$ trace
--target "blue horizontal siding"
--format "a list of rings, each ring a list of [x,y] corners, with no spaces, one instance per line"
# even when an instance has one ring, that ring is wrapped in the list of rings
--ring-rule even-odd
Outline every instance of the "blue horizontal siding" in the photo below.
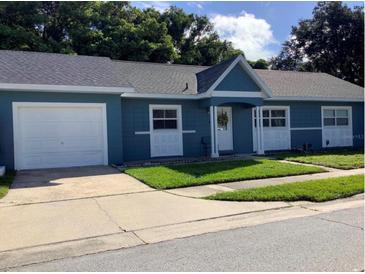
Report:
[[[9,169],[14,169],[14,155],[13,132],[12,105],[13,102],[36,102],[81,103],[106,103],[107,114],[108,142],[108,156],[109,164],[121,164],[123,161],[122,147],[121,116],[121,111],[120,96],[118,95],[77,94],[69,93],[57,93],[35,92],[10,92],[0,92],[0,165],[4,165]]]
[[[252,79],[244,70],[241,66],[240,64],[237,64],[226,76],[215,89],[215,90],[220,91],[252,91],[256,92],[260,91],[260,89],[257,85]]]
[[[125,161],[130,161],[150,159],[150,135],[136,135],[135,131],[149,131],[149,104],[164,104],[181,105],[182,109],[182,120],[183,130],[195,130],[195,133],[187,133],[183,134],[183,152],[185,157],[194,157],[202,155],[204,152],[201,145],[201,137],[210,137],[210,125],[208,108],[200,106],[198,100],[172,100],[150,99],[121,99],[122,105],[123,140],[124,154]]]
[[[321,106],[352,106],[353,138],[353,143],[354,147],[364,147],[364,103],[360,102],[304,102],[282,101],[265,101],[264,104],[265,105],[290,106],[290,120],[291,128],[307,128],[316,127],[321,128],[322,124],[321,119]],[[312,144],[313,148],[320,149],[322,146],[322,134],[321,130],[291,130],[291,142],[292,148],[302,145],[306,143]]]
[[[233,136],[234,152],[240,154],[253,153],[253,148],[252,125],[252,109],[243,106],[238,104],[234,104],[232,108],[233,122]]]
[[[307,144],[311,144],[312,145],[312,149],[321,149],[322,145],[322,130],[292,130],[291,133],[291,146],[293,149],[298,148],[303,148],[303,145]]]

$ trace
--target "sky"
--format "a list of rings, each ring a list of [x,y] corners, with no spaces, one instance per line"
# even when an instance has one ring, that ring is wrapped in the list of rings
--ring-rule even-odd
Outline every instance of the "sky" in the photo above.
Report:
[[[133,1],[132,5],[141,8],[153,7],[162,12],[171,5],[182,8],[188,13],[194,13],[208,16],[221,38],[232,42],[235,47],[244,51],[246,58],[253,61],[261,58],[268,59],[278,54],[280,51],[282,43],[290,37],[291,26],[296,25],[300,19],[304,19],[311,18],[316,2],[308,1],[297,2],[291,1],[231,1],[147,1]],[[364,5],[362,1],[345,3],[350,7]]]

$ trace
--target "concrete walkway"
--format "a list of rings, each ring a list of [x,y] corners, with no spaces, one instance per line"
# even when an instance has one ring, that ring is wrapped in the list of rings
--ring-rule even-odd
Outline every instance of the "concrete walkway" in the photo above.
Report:
[[[337,177],[364,174],[364,169],[340,170],[331,168],[328,172],[314,174],[293,176],[274,178],[251,180],[240,181],[236,182],[216,184],[199,186],[190,187],[167,190],[166,192],[173,194],[187,197],[200,198],[220,192],[231,191],[240,189],[244,189],[261,187],[273,185],[277,185],[296,182]]]

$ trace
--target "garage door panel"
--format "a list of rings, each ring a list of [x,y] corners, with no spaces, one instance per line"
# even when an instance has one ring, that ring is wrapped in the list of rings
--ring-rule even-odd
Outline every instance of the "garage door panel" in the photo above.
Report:
[[[19,117],[23,120],[27,122],[39,121],[40,122],[60,122],[64,121],[71,122],[85,122],[89,121],[92,122],[99,121],[102,114],[102,111],[98,108],[92,108],[88,109],[84,108],[79,109],[70,107],[66,112],[64,107],[49,108],[45,107],[42,109],[38,108],[34,109],[28,107],[24,107],[19,110]]]
[[[14,130],[16,150],[16,165],[18,169],[61,167],[93,165],[107,164],[106,153],[106,134],[105,107],[102,103],[97,107],[86,104],[69,104],[62,106],[64,104],[58,104],[54,107],[50,104],[27,104],[23,106],[20,102],[12,111],[16,111]]]
[[[265,151],[286,150],[291,149],[291,143],[290,120],[290,108],[287,106],[274,106],[270,107],[263,107],[263,145]],[[257,127],[253,126],[253,141],[254,151],[258,150],[257,149],[257,135],[256,128]],[[253,121],[253,125],[255,125],[255,115],[254,110],[252,114]],[[277,121],[281,122],[280,126],[278,125]]]
[[[73,138],[71,137],[66,139],[43,138],[43,139],[39,138],[35,139],[25,139],[27,143],[23,150],[24,153],[39,153],[37,152],[47,153],[63,151],[67,152],[78,151],[82,151],[86,152],[92,150],[97,150],[101,152],[103,151],[103,142],[100,141],[100,138],[84,138],[81,144],[79,138]]]
[[[85,165],[95,165],[95,162],[99,162],[104,159],[100,156],[100,151],[91,152],[93,151],[85,152],[73,152],[72,153],[64,152],[54,153],[50,153],[46,156],[43,154],[34,154],[25,155],[23,161],[23,165],[27,167],[27,169],[50,168],[59,167],[60,162],[63,162],[62,167],[67,167],[80,166],[80,161]]]
[[[322,147],[344,147],[353,145],[353,140],[352,117],[352,108],[347,106],[322,106]]]

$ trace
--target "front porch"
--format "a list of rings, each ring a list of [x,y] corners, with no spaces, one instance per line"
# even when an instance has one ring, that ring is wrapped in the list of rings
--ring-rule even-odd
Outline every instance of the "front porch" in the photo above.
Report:
[[[258,98],[230,98],[230,100],[218,101],[214,101],[215,104],[209,105],[210,127],[210,158],[218,158],[223,155],[240,153],[238,152],[241,150],[240,146],[250,144],[249,149],[245,148],[247,153],[248,149],[252,155],[255,151],[258,155],[264,155],[265,151],[264,150],[263,113],[262,100],[258,100]]]

